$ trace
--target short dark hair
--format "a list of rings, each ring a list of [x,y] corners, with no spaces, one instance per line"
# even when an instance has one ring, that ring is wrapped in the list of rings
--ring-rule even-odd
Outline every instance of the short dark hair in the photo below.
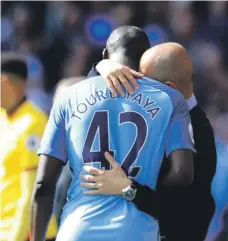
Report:
[[[109,55],[120,50],[124,50],[124,56],[127,62],[131,63],[134,67],[138,68],[140,59],[144,52],[150,48],[150,42],[148,37],[146,33],[141,29],[137,27],[133,26],[123,26],[114,30],[111,34],[107,41],[106,48],[108,52]]]
[[[23,56],[19,54],[10,52],[3,52],[1,55],[1,72],[4,73],[13,74],[18,77],[19,77],[24,80],[27,80],[28,74],[28,70],[26,62]]]

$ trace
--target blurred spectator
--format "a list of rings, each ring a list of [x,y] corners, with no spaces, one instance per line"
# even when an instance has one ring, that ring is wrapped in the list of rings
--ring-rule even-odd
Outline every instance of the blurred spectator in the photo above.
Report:
[[[8,16],[13,26],[13,33],[8,41],[7,46],[11,50],[19,50],[25,53],[38,53],[39,49],[43,47],[43,45],[39,44],[43,39],[42,33],[44,25],[44,3],[40,3],[35,2],[34,5],[27,4],[23,3],[13,3],[9,11],[9,15]],[[4,49],[4,43],[3,46]]]
[[[52,96],[47,94],[45,90],[44,89],[43,83],[44,79],[44,68],[41,61],[37,58],[31,55],[26,55],[26,60],[28,68],[28,80],[26,88],[26,95],[30,101],[42,110],[47,113],[49,113],[51,106],[51,100]]]
[[[2,16],[1,19],[1,37],[2,49],[10,49],[10,46],[7,46],[8,43],[7,43],[11,37],[13,33],[13,26],[9,18],[5,16]],[[4,44],[5,42],[5,46]]]
[[[72,52],[74,51],[75,45],[82,43],[84,38],[83,23],[83,12],[76,2],[49,2],[48,7],[48,14],[46,19],[47,27],[50,26],[52,31],[49,34],[49,29],[47,28],[47,35],[49,39],[49,43],[47,47],[41,53],[41,58],[45,64],[46,76],[45,88],[47,92],[52,93],[54,88],[58,81],[62,76],[63,62],[69,57],[70,58],[73,54]],[[53,13],[59,14],[57,16]]]
[[[164,1],[158,2],[160,1],[148,1],[146,4],[146,13],[145,11],[146,17],[146,23],[154,24],[158,24],[164,27],[167,27],[168,19],[168,14],[167,16],[168,8],[168,2]]]
[[[208,3],[209,9],[209,24],[220,27],[228,24],[228,15],[227,17],[228,6],[226,1],[213,1]]]
[[[170,27],[172,31],[171,37],[174,42],[178,42],[182,43],[187,48],[195,36],[196,32],[196,27],[195,29],[196,24],[195,20],[191,6],[192,1],[174,1],[169,3],[169,9]]]
[[[110,9],[110,4],[112,7],[112,3],[105,1],[94,1],[90,2],[91,4],[91,9],[92,13],[100,14],[105,13],[107,13]]]
[[[149,38],[151,46],[156,46],[154,45],[160,44],[166,42],[167,42],[167,34],[166,32],[161,26],[152,24],[150,25],[146,25],[144,28],[144,30],[147,34]]]
[[[63,76],[67,78],[78,76],[79,76],[84,72],[88,57],[89,57],[89,50],[88,46],[82,43],[80,44],[75,44],[74,48],[72,49],[71,56],[70,54],[63,65]]]
[[[115,18],[115,21],[116,27],[124,25],[130,25],[133,19],[134,13],[135,12],[134,5],[124,2],[120,2],[120,3],[111,8],[111,15],[114,20]]]
[[[79,38],[82,42],[83,40],[83,13],[79,6],[74,2],[62,2],[60,7],[61,7],[62,12],[61,31],[61,35],[64,36],[65,45],[69,52],[71,49],[74,46],[76,40],[78,43]]]

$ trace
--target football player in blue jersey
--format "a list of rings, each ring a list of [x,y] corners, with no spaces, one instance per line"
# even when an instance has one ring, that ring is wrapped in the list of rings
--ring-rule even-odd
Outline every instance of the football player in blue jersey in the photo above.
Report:
[[[84,165],[98,168],[100,172],[111,169],[110,163],[105,159],[110,157],[108,153],[116,159],[128,176],[150,187],[155,188],[159,171],[165,154],[170,159],[170,169],[165,179],[168,185],[174,185],[181,182],[185,184],[191,183],[193,178],[193,145],[188,129],[190,119],[185,100],[179,92],[158,81],[146,78],[137,81],[141,91],[122,97],[112,95],[106,85],[102,77],[98,76],[81,82],[73,86],[65,92],[56,100],[51,112],[39,152],[40,160],[32,205],[32,223],[31,227],[32,241],[43,241],[46,229],[52,209],[56,183],[63,165],[68,161],[72,171],[72,180],[68,193],[68,200],[63,210],[59,232],[56,241],[100,241],[104,240],[143,241],[159,241],[159,230],[157,220],[143,212],[139,211],[133,203],[129,202],[129,197],[122,195],[84,195],[88,189],[80,184],[80,177],[86,174],[83,169]],[[142,55],[149,47],[149,39],[141,29],[129,26],[117,28],[112,34],[107,43],[107,53],[109,57],[136,70],[139,70],[139,61]],[[88,188],[100,188],[96,184],[100,176],[96,176]],[[130,185],[128,181],[120,188],[125,189]]]

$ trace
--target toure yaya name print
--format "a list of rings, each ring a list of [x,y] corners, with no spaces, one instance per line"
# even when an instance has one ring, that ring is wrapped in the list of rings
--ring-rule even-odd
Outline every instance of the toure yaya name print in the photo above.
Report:
[[[85,100],[77,105],[76,110],[73,112],[72,117],[74,117],[80,120],[82,119],[84,114],[88,111],[91,106],[93,106],[102,101],[111,100],[115,101],[118,97],[113,97],[112,93],[110,92],[109,91],[107,95],[101,90],[97,90],[94,94],[90,94],[90,96],[85,98]],[[125,99],[131,102],[134,102],[138,104],[141,108],[145,110],[145,112],[149,115],[152,120],[156,117],[160,110],[160,107],[156,106],[156,102],[141,92],[138,92],[132,95],[126,94]]]

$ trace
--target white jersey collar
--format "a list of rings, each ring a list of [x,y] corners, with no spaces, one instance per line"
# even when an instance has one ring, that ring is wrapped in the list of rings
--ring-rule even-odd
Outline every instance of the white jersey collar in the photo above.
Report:
[[[191,97],[186,100],[190,111],[192,109],[197,105],[197,99],[196,101],[195,95],[192,95]]]

